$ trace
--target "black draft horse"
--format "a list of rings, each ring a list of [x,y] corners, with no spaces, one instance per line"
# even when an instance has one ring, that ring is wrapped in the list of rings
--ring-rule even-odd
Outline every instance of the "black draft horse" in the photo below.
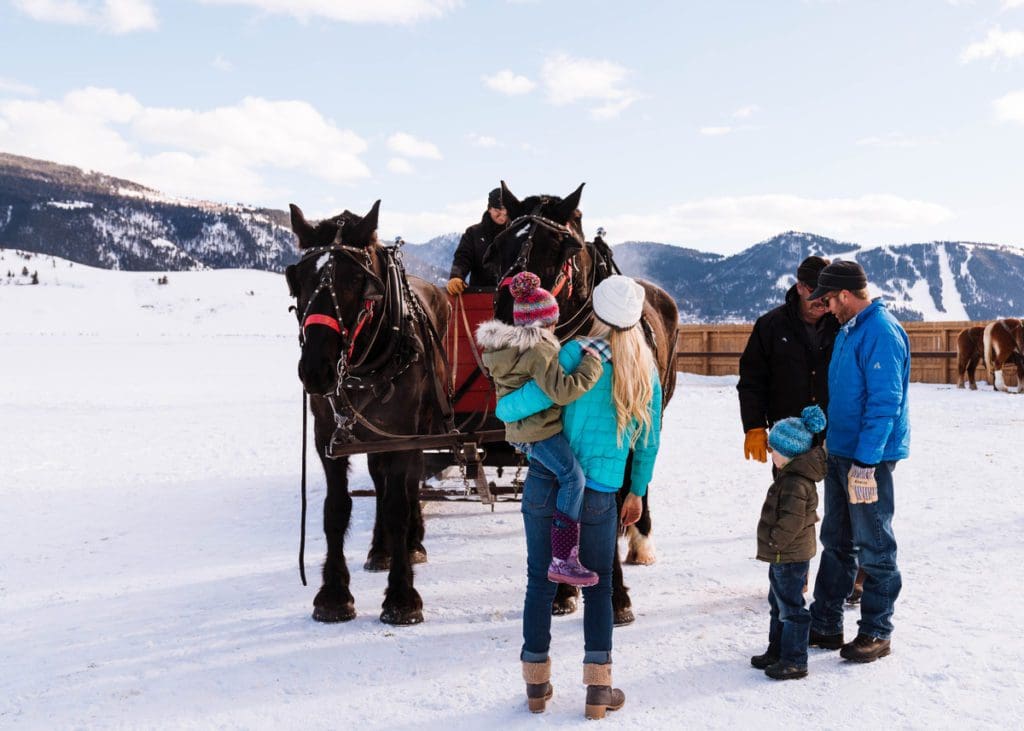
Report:
[[[396,250],[378,244],[376,233],[380,200],[363,217],[347,212],[311,225],[297,206],[291,205],[291,226],[298,239],[301,261],[286,268],[286,277],[299,317],[301,354],[297,373],[310,397],[316,447],[326,476],[323,522],[327,551],[322,571],[322,585],[314,600],[313,619],[325,622],[344,622],[356,617],[343,541],[351,519],[352,499],[348,491],[348,457],[330,458],[325,455],[334,442],[373,441],[385,436],[440,433],[445,425],[438,387],[445,371],[441,351],[431,343],[447,326],[449,307],[440,289],[414,277],[406,277]],[[376,494],[376,519],[365,569],[389,572],[380,620],[391,625],[408,625],[423,622],[422,601],[414,586],[412,564],[427,560],[423,545],[424,527],[418,493],[423,467],[422,451],[399,451],[367,455]]]
[[[578,208],[583,185],[566,197],[539,195],[519,200],[502,180],[501,188],[510,223],[488,252],[486,264],[501,275],[495,299],[495,317],[512,323],[513,300],[505,283],[518,271],[527,270],[539,275],[543,287],[554,294],[560,306],[560,320],[556,332],[563,341],[578,335],[587,335],[592,323],[592,292],[597,283],[616,272],[607,246],[603,241],[585,242]],[[637,280],[646,290],[643,324],[657,362],[663,391],[663,410],[673,396],[676,378],[676,334],[678,323],[678,309],[673,299],[662,289],[648,282]],[[637,524],[628,530],[629,542],[626,563],[649,564],[655,561],[650,535],[652,526],[648,500],[645,494],[642,515]],[[628,624],[634,620],[628,589],[624,584],[620,560],[616,550],[613,572],[613,604],[615,625]],[[574,612],[576,591],[571,587],[560,584],[553,608],[555,615]],[[630,460],[626,467],[625,482],[618,496],[620,507],[629,490]]]

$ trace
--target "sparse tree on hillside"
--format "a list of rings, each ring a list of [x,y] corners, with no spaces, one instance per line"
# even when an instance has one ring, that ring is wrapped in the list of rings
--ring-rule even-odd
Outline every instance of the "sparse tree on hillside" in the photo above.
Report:
[[[36,271],[32,273],[31,284],[34,285],[39,285],[38,272]]]
[[[22,276],[28,276],[29,274],[29,270],[28,272],[27,266],[23,266],[21,273]]]

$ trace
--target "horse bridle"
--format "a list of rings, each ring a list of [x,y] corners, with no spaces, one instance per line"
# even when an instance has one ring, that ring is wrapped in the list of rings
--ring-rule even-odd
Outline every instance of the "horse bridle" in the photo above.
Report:
[[[499,289],[510,285],[513,275],[526,269],[534,243],[534,237],[539,227],[559,236],[559,242],[567,236],[575,239],[581,243],[585,243],[580,234],[573,228],[535,213],[523,215],[513,220],[499,238],[512,235],[515,230],[525,222],[529,221],[530,225],[515,261],[503,274],[499,280]],[[571,264],[568,259],[551,290],[556,297],[568,280],[571,289],[571,269],[567,270]],[[521,230],[513,235],[520,236],[524,235]]]
[[[510,236],[521,223],[529,222],[530,226],[516,260],[501,276],[495,296],[495,306],[502,288],[509,287],[515,274],[526,270],[534,243],[534,236],[539,227],[559,236],[558,243],[568,236],[586,246],[586,242],[576,229],[568,225],[559,223],[538,214],[536,210],[532,213],[523,215],[513,220],[499,237]],[[564,260],[550,292],[556,299],[563,289],[568,286],[568,296],[572,297],[574,276],[579,270],[576,261],[578,254]],[[593,287],[595,283],[596,268],[592,268],[591,285],[587,300],[569,320],[559,325],[559,329],[568,329],[569,333],[563,339],[568,339],[574,336],[582,327],[590,316]],[[523,229],[513,235],[523,236]]]
[[[373,348],[383,318],[378,318],[378,329],[358,360],[352,363],[356,341],[365,326],[374,319],[376,306],[386,296],[388,287],[384,280],[373,271],[371,255],[368,248],[345,245],[336,241],[329,245],[306,250],[299,263],[327,255],[328,259],[319,269],[320,279],[310,296],[300,319],[299,345],[304,347],[306,330],[311,326],[325,326],[335,331],[342,340],[337,368],[339,384],[346,378],[350,368],[363,364]],[[336,264],[338,254],[347,256],[361,269],[367,278],[363,294],[363,304],[350,331],[345,325],[343,315],[334,281]],[[329,294],[334,315],[310,312],[314,302],[325,289]]]

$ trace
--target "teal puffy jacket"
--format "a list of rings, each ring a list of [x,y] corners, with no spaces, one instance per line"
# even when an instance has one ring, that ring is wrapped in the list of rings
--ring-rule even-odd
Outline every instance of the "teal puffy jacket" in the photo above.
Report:
[[[607,362],[597,383],[580,397],[563,408],[563,429],[582,467],[590,488],[605,492],[616,491],[622,487],[629,450],[629,437],[640,427],[635,422],[624,437],[622,444],[618,444],[615,408],[612,399],[612,383],[613,363]],[[662,402],[661,382],[655,372],[653,380],[653,395],[648,407],[652,416],[650,433],[641,433],[635,445],[631,474],[630,491],[638,496],[644,496],[651,478],[660,441]],[[495,414],[504,422],[518,421],[550,406],[553,402],[531,381],[499,400]],[[581,346],[576,340],[564,345],[558,357],[566,373],[573,373],[583,356]]]

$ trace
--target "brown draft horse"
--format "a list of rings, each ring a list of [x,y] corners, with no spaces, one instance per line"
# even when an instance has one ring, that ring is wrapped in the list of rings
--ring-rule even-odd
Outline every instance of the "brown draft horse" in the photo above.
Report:
[[[563,341],[588,332],[593,320],[591,301],[594,286],[612,273],[610,253],[603,241],[590,243],[584,241],[578,208],[583,185],[565,198],[544,195],[527,197],[521,201],[501,181],[502,195],[511,222],[488,252],[485,263],[501,276],[499,283],[524,269],[539,275],[543,287],[555,294],[560,306],[560,320],[556,332]],[[663,390],[663,409],[673,395],[676,378],[676,333],[678,322],[677,306],[669,294],[651,283],[637,280],[647,291],[643,320],[656,357]],[[649,505],[645,495],[641,520],[628,530],[629,545],[625,562],[636,564],[654,563]],[[616,550],[613,572],[613,605],[616,626],[634,621],[628,589],[624,584],[619,554]],[[506,287],[499,285],[495,298],[495,317],[511,324],[513,300]],[[553,607],[555,615],[575,611],[575,589],[560,584]],[[629,491],[630,463],[626,463],[626,482],[619,494],[619,505]]]
[[[1009,392],[1005,383],[1002,368],[1007,363],[1015,364],[1017,371],[1017,393],[1024,392],[1024,331],[1020,318],[1004,318],[994,321],[985,327],[983,339],[984,356],[988,380],[996,390]]]
[[[983,352],[984,326],[974,326],[961,330],[957,337],[958,382],[957,387],[961,389],[965,388],[965,380],[969,381],[970,390],[977,390],[976,377],[976,369],[984,356]]]
[[[417,278],[405,276],[395,249],[378,245],[376,233],[380,200],[364,217],[346,212],[312,226],[297,206],[291,205],[291,223],[302,257],[285,271],[299,320],[301,352],[297,373],[310,397],[316,447],[327,479],[322,522],[328,547],[322,571],[322,585],[314,599],[313,619],[325,622],[346,622],[356,616],[343,544],[352,513],[352,499],[348,491],[348,457],[329,458],[325,455],[333,440],[368,442],[380,439],[382,431],[391,436],[442,433],[444,414],[436,388],[445,371],[439,348],[431,348],[431,335],[445,331],[448,317],[448,302],[440,289]],[[380,621],[398,626],[423,622],[422,601],[414,586],[412,564],[427,560],[423,545],[424,527],[418,492],[423,466],[422,451],[401,451],[366,455],[376,494],[376,517],[366,570],[389,572]]]

